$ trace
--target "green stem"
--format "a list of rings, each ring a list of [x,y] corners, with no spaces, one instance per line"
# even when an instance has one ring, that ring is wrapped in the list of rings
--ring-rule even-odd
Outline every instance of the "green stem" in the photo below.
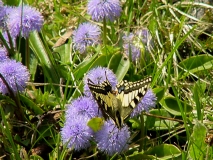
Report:
[[[108,62],[108,54],[106,44],[107,46],[107,31],[106,24],[106,20],[104,17],[103,24],[103,42],[104,50],[106,54],[106,62]]]
[[[106,34],[107,31],[106,24],[106,19],[104,17],[103,24],[103,43],[105,48],[106,46],[107,40],[106,36],[107,32]]]
[[[142,140],[140,142],[139,152],[141,152],[143,149],[144,144],[144,140],[143,140],[145,136],[145,132],[144,134],[145,130],[144,123],[144,117],[142,112],[140,116],[141,122],[141,132],[140,137]]]
[[[25,51],[25,64],[28,69],[29,69],[30,60],[30,56],[29,43],[29,38],[26,38],[26,42],[25,49],[26,53]]]

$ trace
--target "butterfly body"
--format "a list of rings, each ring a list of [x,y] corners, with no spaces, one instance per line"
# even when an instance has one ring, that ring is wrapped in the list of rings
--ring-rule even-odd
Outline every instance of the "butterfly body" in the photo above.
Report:
[[[97,102],[102,113],[104,118],[107,119],[112,118],[115,123],[118,127],[119,128],[121,128],[124,122],[124,120],[128,118],[132,111],[142,99],[145,94],[148,90],[149,84],[151,81],[151,77],[148,77],[140,81],[132,82],[123,81],[117,85],[115,90],[112,89],[112,85],[110,83],[107,79],[102,83],[98,85],[94,84],[89,78],[88,80],[88,84],[90,91],[91,91],[94,98]]]

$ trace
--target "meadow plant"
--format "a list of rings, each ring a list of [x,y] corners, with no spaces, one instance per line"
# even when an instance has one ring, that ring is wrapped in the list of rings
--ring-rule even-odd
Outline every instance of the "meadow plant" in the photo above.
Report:
[[[35,31],[40,31],[44,21],[42,16],[40,12],[39,12],[34,8],[30,6],[27,5],[16,7],[13,7],[10,11],[6,19],[7,30],[8,29],[11,35],[11,37],[17,37],[21,32],[21,36],[26,38],[27,37],[29,36],[30,32]]]
[[[141,54],[141,49],[140,47],[135,45],[134,43],[135,35],[132,33],[128,34],[130,35],[125,35],[122,37],[124,42],[123,45],[124,51],[127,56],[131,55],[131,57],[129,58],[131,58],[133,62],[135,62],[140,58]]]
[[[88,118],[81,115],[73,115],[73,117],[72,118],[68,118],[64,125],[64,126],[61,130],[61,137],[64,145],[67,145],[68,148],[72,148],[75,150],[79,151],[79,150],[88,148],[91,144],[90,142],[93,134],[93,132],[91,128],[87,126]]]
[[[127,150],[129,145],[130,139],[130,133],[129,129],[126,125],[119,129],[117,127],[112,120],[109,120],[105,122],[100,131],[96,132],[94,138],[95,136],[95,140],[97,143],[97,147],[100,151],[105,153],[106,154],[111,156],[117,153],[119,154]]]
[[[78,28],[73,32],[73,41],[75,50],[78,50],[81,54],[86,53],[86,50],[88,46],[95,46],[99,44],[100,42],[100,37],[101,31],[99,26],[89,23],[82,23],[84,24],[80,24]]]
[[[118,0],[89,0],[87,7],[87,12],[90,16],[91,14],[92,19],[99,22],[105,20],[103,19],[113,21],[120,16],[122,10],[120,5],[120,1]]]
[[[8,59],[8,57],[6,49],[4,47],[0,47],[0,62],[3,62]]]
[[[66,119],[72,119],[74,115],[75,117],[76,115],[90,118],[101,116],[101,112],[98,111],[98,107],[97,103],[90,97],[83,96],[79,97],[71,102],[72,103],[67,105],[66,115]]]
[[[26,87],[26,82],[28,82],[30,77],[30,74],[26,67],[21,64],[20,62],[16,62],[15,60],[11,60],[9,59],[2,62],[1,63],[0,68],[0,72],[2,76],[3,76],[10,88],[13,92],[14,93],[21,91],[19,92],[24,91],[25,85]],[[0,78],[0,93],[5,94],[10,94],[9,90],[8,90],[7,86],[4,81]]]

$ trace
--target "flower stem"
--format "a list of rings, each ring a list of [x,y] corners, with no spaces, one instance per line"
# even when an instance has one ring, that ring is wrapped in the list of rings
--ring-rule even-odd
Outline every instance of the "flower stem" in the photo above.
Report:
[[[140,144],[139,151],[141,152],[143,150],[144,144],[144,139],[143,138],[145,137],[145,133],[143,132],[145,132],[144,123],[144,117],[142,112],[140,116],[141,122],[141,132],[140,137],[142,140],[141,139]]]

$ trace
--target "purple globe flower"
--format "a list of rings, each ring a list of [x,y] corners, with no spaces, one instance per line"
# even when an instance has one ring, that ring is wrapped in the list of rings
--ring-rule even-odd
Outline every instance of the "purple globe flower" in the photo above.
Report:
[[[123,47],[126,55],[129,56],[130,56],[130,52],[131,53],[131,57],[133,62],[134,62],[138,61],[136,60],[140,58],[141,54],[140,48],[139,48],[132,44],[124,44]]]
[[[72,101],[71,104],[67,105],[66,115],[66,119],[71,119],[75,116],[79,116],[88,117],[90,119],[94,117],[101,117],[101,113],[102,112],[98,111],[98,106],[96,102],[90,97],[87,97],[83,96],[81,97],[80,97]]]
[[[146,51],[150,52],[149,51],[150,46],[152,49],[154,47],[154,43],[151,35],[148,29],[147,28],[143,28],[140,30],[136,31],[136,34],[140,40],[141,40],[145,47]]]
[[[7,20],[7,27],[12,37],[17,37],[20,33],[21,31],[21,36],[26,38],[27,37],[29,36],[30,32],[35,31],[35,30],[40,31],[44,21],[42,16],[40,12],[38,12],[35,8],[25,5],[27,6],[20,6],[12,9],[12,10],[9,14]]]
[[[127,56],[129,56],[131,52],[131,57],[133,62],[136,62],[138,58],[139,59],[141,55],[141,49],[140,47],[135,45],[134,42],[135,42],[135,38],[136,36],[132,33],[128,34],[130,35],[124,35],[122,38],[124,43],[123,44],[124,51]]]
[[[114,21],[116,18],[120,16],[122,8],[121,10],[121,8],[119,0],[89,0],[88,5],[88,9],[87,11],[90,16],[91,14],[92,19],[96,21],[103,21],[103,19],[110,20],[110,21]]]
[[[89,23],[84,23],[79,25],[78,29],[73,32],[73,38],[74,48],[80,52],[82,54],[86,52],[86,49],[89,45],[90,46],[96,45],[100,43],[100,37],[101,31],[99,26]]]
[[[110,120],[108,121],[106,121],[101,130],[95,133],[95,140],[97,143],[97,148],[101,151],[111,156],[116,153],[122,153],[123,151],[127,150],[129,145],[128,145],[130,137],[130,134],[129,129],[126,125],[120,129],[118,129],[116,125]]]
[[[5,48],[1,47],[0,48],[0,63],[5,62],[3,61],[8,60],[7,51]]]
[[[0,6],[0,29],[1,27],[4,31],[6,28],[7,19],[9,14],[10,12],[11,14],[11,10],[12,12],[14,8],[13,7],[5,6]]]
[[[107,80],[106,79],[106,77],[111,84],[113,89],[115,89],[115,88],[117,84],[117,79],[115,75],[110,69],[102,67],[97,67],[92,69],[86,74],[86,76],[84,78],[84,94],[87,96],[92,96],[92,93],[91,93],[87,83],[88,83],[88,78],[95,84],[100,84]]]
[[[2,76],[3,76],[10,88],[14,93],[17,93],[19,91],[23,91],[26,85],[26,82],[29,81],[30,76],[29,72],[25,66],[24,66],[19,62],[14,61],[16,60],[7,60],[3,62],[2,62],[0,66],[0,72]],[[9,93],[7,86],[5,84],[1,78],[0,79],[0,93],[5,94]]]
[[[151,91],[153,90],[148,90],[146,94],[144,96],[140,103],[138,104],[136,108],[135,107],[130,116],[131,117],[133,117],[138,115],[141,114],[142,111],[149,111],[149,109],[155,107],[157,99],[157,98],[153,92]]]
[[[133,62],[135,63],[140,57],[142,52],[147,51],[149,52],[151,47],[152,49],[154,45],[151,34],[150,34],[148,29],[144,28],[143,29],[136,31],[136,33],[135,34],[131,33],[129,35],[125,35],[122,37],[123,41],[123,46],[125,54],[129,56],[131,52],[131,57]]]
[[[87,125],[87,123],[89,119],[87,117],[79,116],[75,116],[77,117],[73,117],[73,118],[66,121],[64,126],[61,130],[61,136],[63,144],[66,144],[68,148],[73,148],[78,151],[82,149],[85,149],[89,147],[90,145],[90,141],[92,137],[93,133],[93,132]]]

